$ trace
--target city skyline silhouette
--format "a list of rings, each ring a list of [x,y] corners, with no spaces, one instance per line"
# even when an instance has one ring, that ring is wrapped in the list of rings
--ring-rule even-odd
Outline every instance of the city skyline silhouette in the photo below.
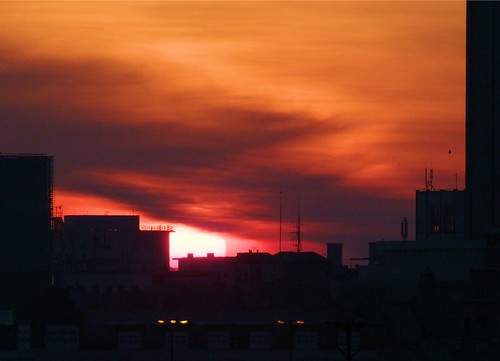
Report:
[[[0,71],[13,92],[2,115],[7,150],[17,143],[18,152],[0,152],[0,357],[14,360],[239,361],[340,361],[409,360],[492,361],[500,358],[500,193],[499,114],[500,3],[468,1],[464,3],[315,3],[310,7],[305,2],[251,3],[244,2],[142,3],[7,3],[10,40],[6,64]],[[203,230],[189,235],[201,243],[186,244],[187,255],[176,257],[171,236],[177,233],[176,221],[160,224],[171,216],[179,222],[179,232]],[[391,227],[386,222],[404,201],[404,192],[411,191],[413,212],[394,221],[394,237],[379,239]],[[420,160],[430,156],[435,163],[426,168],[419,187],[402,191]],[[397,126],[411,108],[414,132],[402,138]],[[68,214],[60,200],[93,208],[92,213]],[[52,51],[70,39],[79,45],[56,57]],[[39,45],[35,48],[15,50],[16,36]],[[463,18],[451,16],[466,10],[466,38],[456,35]],[[219,253],[209,251],[199,258],[202,242],[221,245]],[[91,47],[76,34],[104,34]],[[459,130],[452,114],[465,114],[465,133]],[[34,36],[32,30],[50,20],[61,21]],[[465,155],[465,190],[456,170]],[[75,109],[82,111],[73,123],[60,121]],[[48,41],[43,35],[62,28],[69,31]],[[309,32],[293,32],[298,20],[309,25]],[[283,16],[284,32],[272,21],[277,14]],[[449,145],[457,134],[466,135],[457,147]],[[424,62],[425,50],[432,52],[434,62]],[[24,126],[26,138],[11,137]],[[466,40],[466,54],[458,61],[461,45]],[[117,212],[102,211],[103,206],[118,206]],[[170,268],[169,257],[178,261],[178,269]],[[295,243],[282,245],[288,232]],[[95,46],[113,38],[106,49]],[[426,29],[418,22],[426,12]],[[42,148],[29,154],[24,146]],[[403,168],[399,177],[385,177]],[[154,217],[167,209],[168,218]],[[57,161],[61,156],[63,168],[57,172]],[[354,32],[350,24],[365,24]],[[363,111],[375,121],[362,120]],[[351,66],[360,73],[342,72]],[[97,32],[115,25],[110,33]],[[60,134],[61,144],[50,143]],[[461,82],[453,77],[463,70]],[[352,62],[353,54],[366,54]],[[233,75],[228,83],[222,75]]]

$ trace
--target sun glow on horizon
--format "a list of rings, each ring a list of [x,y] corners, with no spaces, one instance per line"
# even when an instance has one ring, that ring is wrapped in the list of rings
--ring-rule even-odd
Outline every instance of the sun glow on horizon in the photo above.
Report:
[[[187,257],[188,254],[192,254],[196,257],[202,257],[207,256],[208,253],[212,253],[216,256],[221,257],[226,256],[226,240],[217,234],[200,230],[196,228],[185,225],[174,226],[174,232],[170,234],[170,264],[171,268],[177,268],[177,264],[178,262],[173,259],[178,258]]]
[[[156,229],[160,226],[170,225],[171,222],[141,214],[134,210],[127,210],[127,205],[105,198],[73,193],[57,189],[55,207],[63,206],[62,210],[66,210],[67,215],[136,215],[140,216],[140,229]],[[177,268],[177,262],[172,259],[185,257],[189,254],[199,257],[205,256],[209,253],[213,253],[216,256],[226,256],[227,245],[225,239],[215,233],[204,231],[200,229],[183,224],[172,224],[173,231],[170,235],[170,267]]]

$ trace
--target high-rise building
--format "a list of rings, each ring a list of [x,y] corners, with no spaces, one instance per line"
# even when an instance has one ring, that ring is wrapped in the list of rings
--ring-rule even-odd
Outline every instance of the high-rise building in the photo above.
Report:
[[[465,231],[467,239],[475,239],[496,238],[500,233],[500,2],[490,1],[467,1],[467,42],[466,65],[466,170]]]
[[[19,310],[18,314],[26,314],[41,293],[41,290],[51,284],[51,221],[53,198],[53,158],[45,155],[0,154],[0,308],[7,309]]]
[[[464,191],[455,189],[456,190],[416,190],[416,241],[427,240],[464,240]]]

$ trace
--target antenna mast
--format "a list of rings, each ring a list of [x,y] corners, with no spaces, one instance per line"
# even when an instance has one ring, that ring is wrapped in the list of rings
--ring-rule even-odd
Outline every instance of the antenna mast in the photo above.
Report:
[[[428,191],[435,191],[433,184],[433,170],[434,169],[430,168],[430,176],[428,177],[427,167],[425,170],[425,190]]]
[[[297,252],[301,252],[301,226],[300,207],[300,203],[299,201],[298,206],[297,222],[297,226],[296,237],[297,237],[296,242],[296,248]]]
[[[290,234],[292,245],[296,252],[301,252],[302,248],[302,242],[301,225],[300,204],[300,200],[298,204],[298,209],[296,222],[294,230],[290,232]]]
[[[408,226],[407,217],[405,216],[401,224],[401,235],[403,239],[403,241],[406,241],[408,236]]]
[[[282,211],[282,193],[280,190],[280,210],[279,227],[279,252],[281,252],[282,248]]]

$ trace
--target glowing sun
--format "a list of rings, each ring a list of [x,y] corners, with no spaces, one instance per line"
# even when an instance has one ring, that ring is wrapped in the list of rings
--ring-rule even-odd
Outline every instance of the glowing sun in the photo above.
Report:
[[[215,234],[184,225],[177,225],[173,227],[175,231],[170,234],[170,266],[176,268],[177,266],[177,261],[173,261],[174,258],[186,257],[188,253],[192,253],[196,257],[203,257],[207,255],[207,253],[214,253],[215,256],[226,256],[226,243],[225,239]]]

